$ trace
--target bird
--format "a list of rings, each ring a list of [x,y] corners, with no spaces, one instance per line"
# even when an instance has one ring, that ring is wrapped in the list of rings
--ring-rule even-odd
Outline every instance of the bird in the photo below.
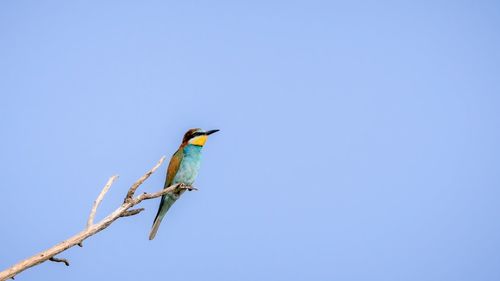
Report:
[[[209,135],[219,131],[218,129],[205,131],[199,128],[194,128],[187,131],[184,136],[181,144],[177,151],[172,156],[168,166],[164,189],[172,185],[179,184],[183,184],[187,186],[192,186],[198,174],[201,160],[201,155],[202,149],[206,142]],[[162,220],[170,208],[180,197],[184,193],[185,189],[174,192],[176,193],[168,193],[162,196],[160,204],[149,236],[149,240],[153,240],[155,237]]]

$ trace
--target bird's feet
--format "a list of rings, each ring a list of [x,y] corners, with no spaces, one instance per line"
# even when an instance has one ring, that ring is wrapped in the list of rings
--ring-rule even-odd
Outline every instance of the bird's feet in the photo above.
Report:
[[[193,186],[191,186],[181,183],[180,185],[179,183],[179,188],[181,189],[185,189],[189,191],[197,190],[195,191],[199,190]]]

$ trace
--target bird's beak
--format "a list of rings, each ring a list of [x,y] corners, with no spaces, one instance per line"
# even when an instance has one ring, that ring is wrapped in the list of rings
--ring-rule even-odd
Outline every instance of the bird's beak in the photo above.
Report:
[[[205,135],[209,135],[219,131],[220,130],[216,129],[214,130],[210,130],[205,132]]]

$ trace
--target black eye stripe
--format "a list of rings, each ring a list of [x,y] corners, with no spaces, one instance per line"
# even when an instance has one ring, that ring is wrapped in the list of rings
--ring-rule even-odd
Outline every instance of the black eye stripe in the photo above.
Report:
[[[192,138],[195,137],[206,134],[203,132],[197,132],[193,134],[192,133]]]

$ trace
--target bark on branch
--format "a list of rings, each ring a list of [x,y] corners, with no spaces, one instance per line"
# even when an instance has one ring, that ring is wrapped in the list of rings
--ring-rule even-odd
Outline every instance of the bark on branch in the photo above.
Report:
[[[192,187],[179,184],[173,185],[163,190],[152,193],[146,193],[133,197],[136,190],[146,179],[159,168],[165,159],[163,156],[157,164],[130,187],[123,203],[117,209],[97,223],[93,223],[97,209],[105,195],[118,176],[111,177],[106,184],[95,201],[92,208],[87,222],[87,226],[84,230],[52,247],[20,262],[0,272],[0,280],[3,281],[12,278],[24,270],[42,263],[48,260],[56,262],[63,262],[67,265],[69,265],[68,261],[64,259],[55,258],[56,255],[76,245],[81,245],[84,240],[93,235],[105,229],[119,218],[136,215],[141,212],[143,208],[129,210],[143,201],[160,197],[165,194],[178,191],[182,189],[194,190]]]

